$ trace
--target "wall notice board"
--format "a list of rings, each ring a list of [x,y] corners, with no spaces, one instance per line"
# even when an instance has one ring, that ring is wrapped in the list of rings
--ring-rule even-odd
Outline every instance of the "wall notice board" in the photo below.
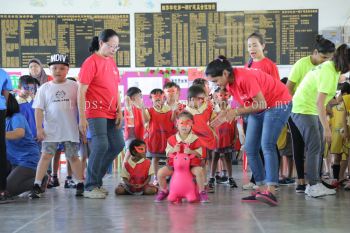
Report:
[[[38,58],[46,65],[49,61],[49,56],[57,52],[69,55],[70,59],[71,67],[80,67],[83,62],[90,54],[88,50],[92,37],[96,35],[104,29],[109,28],[116,30],[120,37],[120,49],[116,55],[115,59],[119,67],[130,67],[130,17],[128,14],[98,15],[19,15],[0,15],[0,23],[1,29],[0,42],[1,46],[0,55],[0,66],[6,68],[24,68],[28,66],[28,61],[34,57]]]

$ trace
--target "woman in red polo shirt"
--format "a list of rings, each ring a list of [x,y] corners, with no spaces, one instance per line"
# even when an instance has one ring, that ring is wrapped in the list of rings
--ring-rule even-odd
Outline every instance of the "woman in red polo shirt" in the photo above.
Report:
[[[291,111],[291,97],[286,86],[266,73],[256,69],[240,68],[232,68],[231,63],[223,56],[219,56],[219,58],[214,60],[207,65],[206,71],[206,75],[210,81],[227,90],[241,106],[237,108],[228,110],[219,115],[211,124],[215,127],[226,121],[231,122],[236,116],[248,114],[248,124],[246,132],[246,141],[245,146],[249,163],[257,184],[260,188],[260,191],[248,197],[241,199],[244,201],[253,201],[258,200],[273,206],[277,205],[277,200],[275,196],[275,187],[278,183],[278,160],[275,146],[279,135],[283,127],[287,121]],[[260,146],[262,148],[265,160],[265,170],[264,168],[259,153]],[[262,185],[267,184],[266,188]]]
[[[117,33],[111,29],[105,29],[97,36],[93,38],[90,49],[91,55],[84,61],[79,74],[79,90],[78,94],[79,112],[79,127],[82,135],[86,137],[86,132],[88,127],[91,137],[91,153],[89,156],[84,196],[88,198],[105,198],[108,193],[102,186],[102,179],[111,163],[124,147],[124,141],[121,129],[121,123],[122,115],[118,89],[118,85],[120,81],[119,72],[114,60],[115,54],[119,48],[119,38]]]

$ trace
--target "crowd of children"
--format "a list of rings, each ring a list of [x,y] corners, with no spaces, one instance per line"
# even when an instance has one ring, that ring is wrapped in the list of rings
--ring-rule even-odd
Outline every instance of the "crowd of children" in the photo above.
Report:
[[[276,65],[264,55],[265,40],[258,32],[248,36],[248,50],[250,59],[244,68],[233,68],[225,57],[221,56],[209,63],[205,72],[208,79],[197,78],[188,89],[186,104],[180,103],[180,88],[175,82],[167,81],[162,89],[156,88],[149,93],[144,93],[137,87],[128,87],[122,111],[119,98],[113,99],[113,109],[106,102],[94,108],[94,99],[102,89],[93,82],[104,76],[97,66],[93,72],[88,64],[97,62],[111,70],[109,79],[119,82],[119,74],[111,61],[100,60],[101,56],[110,57],[118,50],[119,37],[116,33],[107,29],[93,40],[91,51],[95,54],[88,58],[79,76],[79,83],[68,79],[69,58],[62,54],[52,54],[49,66],[52,76],[48,77],[43,70],[41,62],[34,58],[29,64],[31,73],[20,78],[18,90],[12,94],[8,93],[11,88],[8,77],[0,71],[2,94],[0,99],[1,129],[0,202],[12,201],[12,197],[27,191],[30,198],[40,198],[47,188],[59,186],[57,174],[61,152],[65,154],[68,164],[68,174],[64,188],[76,188],[76,196],[84,196],[88,198],[105,198],[109,192],[102,187],[102,179],[108,167],[125,143],[125,155],[120,173],[121,181],[114,190],[116,195],[154,195],[157,202],[164,200],[169,194],[168,179],[174,173],[174,154],[180,153],[187,154],[190,161],[190,169],[198,188],[199,201],[204,203],[209,201],[208,193],[215,192],[215,183],[225,183],[231,188],[239,187],[233,177],[233,157],[244,143],[249,165],[253,174],[250,183],[243,185],[243,189],[258,189],[241,201],[260,201],[273,206],[277,205],[276,186],[294,184],[293,166],[297,172],[297,192],[303,192],[313,197],[334,194],[337,187],[344,185],[346,190],[350,189],[346,174],[350,167],[349,155],[350,151],[349,113],[350,109],[350,84],[345,82],[338,86],[339,94],[335,93],[340,75],[349,71],[350,56],[349,48],[344,45],[336,50],[333,43],[319,36],[312,56],[300,60],[293,67],[289,78],[280,79]],[[325,167],[332,171],[332,183],[321,179],[322,155],[332,164]],[[124,114],[124,141],[120,138],[121,112]],[[304,183],[304,163],[307,159],[308,187]],[[153,106],[144,106],[144,95],[149,95]],[[82,110],[81,102],[89,101],[89,109]],[[325,74],[332,78],[331,83],[325,80]],[[89,156],[89,166],[85,173],[86,161]],[[159,167],[162,160],[166,161],[165,166]],[[102,161],[101,150],[107,159]],[[322,143],[323,134],[327,144]],[[118,142],[113,142],[112,138],[118,138]],[[114,94],[114,86],[109,91]],[[208,80],[213,83],[210,89]],[[90,76],[95,72],[97,77]],[[313,98],[317,104],[311,102]]]

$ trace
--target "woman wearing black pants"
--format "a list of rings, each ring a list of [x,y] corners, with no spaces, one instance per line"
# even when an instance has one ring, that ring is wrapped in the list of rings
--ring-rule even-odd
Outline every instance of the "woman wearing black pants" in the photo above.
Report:
[[[320,64],[330,59],[335,51],[335,46],[330,40],[324,39],[321,35],[317,35],[316,41],[315,48],[312,55],[302,58],[296,62],[293,66],[288,78],[287,87],[292,95],[293,95],[306,74],[315,67]],[[296,167],[298,179],[298,184],[296,190],[297,193],[304,193],[306,187],[304,177],[304,152],[305,148],[303,139],[298,129],[290,117],[288,123],[292,137],[293,155]]]

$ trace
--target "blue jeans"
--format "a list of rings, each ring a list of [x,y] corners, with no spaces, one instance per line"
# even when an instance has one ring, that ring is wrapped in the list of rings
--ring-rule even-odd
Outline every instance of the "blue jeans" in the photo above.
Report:
[[[87,169],[87,174],[85,186],[86,190],[91,190],[97,187],[101,187],[103,185],[102,180],[108,169],[110,165],[117,156],[124,148],[124,141],[122,129],[117,129],[115,125],[115,119],[97,118],[88,119],[89,126],[89,130],[91,135],[91,152],[89,156],[88,164]]]
[[[245,149],[247,154],[248,161],[257,185],[262,185],[265,183],[268,185],[278,185],[278,158],[276,148],[277,141],[282,129],[286,124],[291,112],[292,104],[290,103],[285,105],[281,105],[277,107],[267,109],[263,112],[249,114],[246,135]],[[263,152],[265,161],[265,169],[264,168],[261,157],[259,155],[260,146]],[[265,174],[265,170],[266,168],[266,176]]]

